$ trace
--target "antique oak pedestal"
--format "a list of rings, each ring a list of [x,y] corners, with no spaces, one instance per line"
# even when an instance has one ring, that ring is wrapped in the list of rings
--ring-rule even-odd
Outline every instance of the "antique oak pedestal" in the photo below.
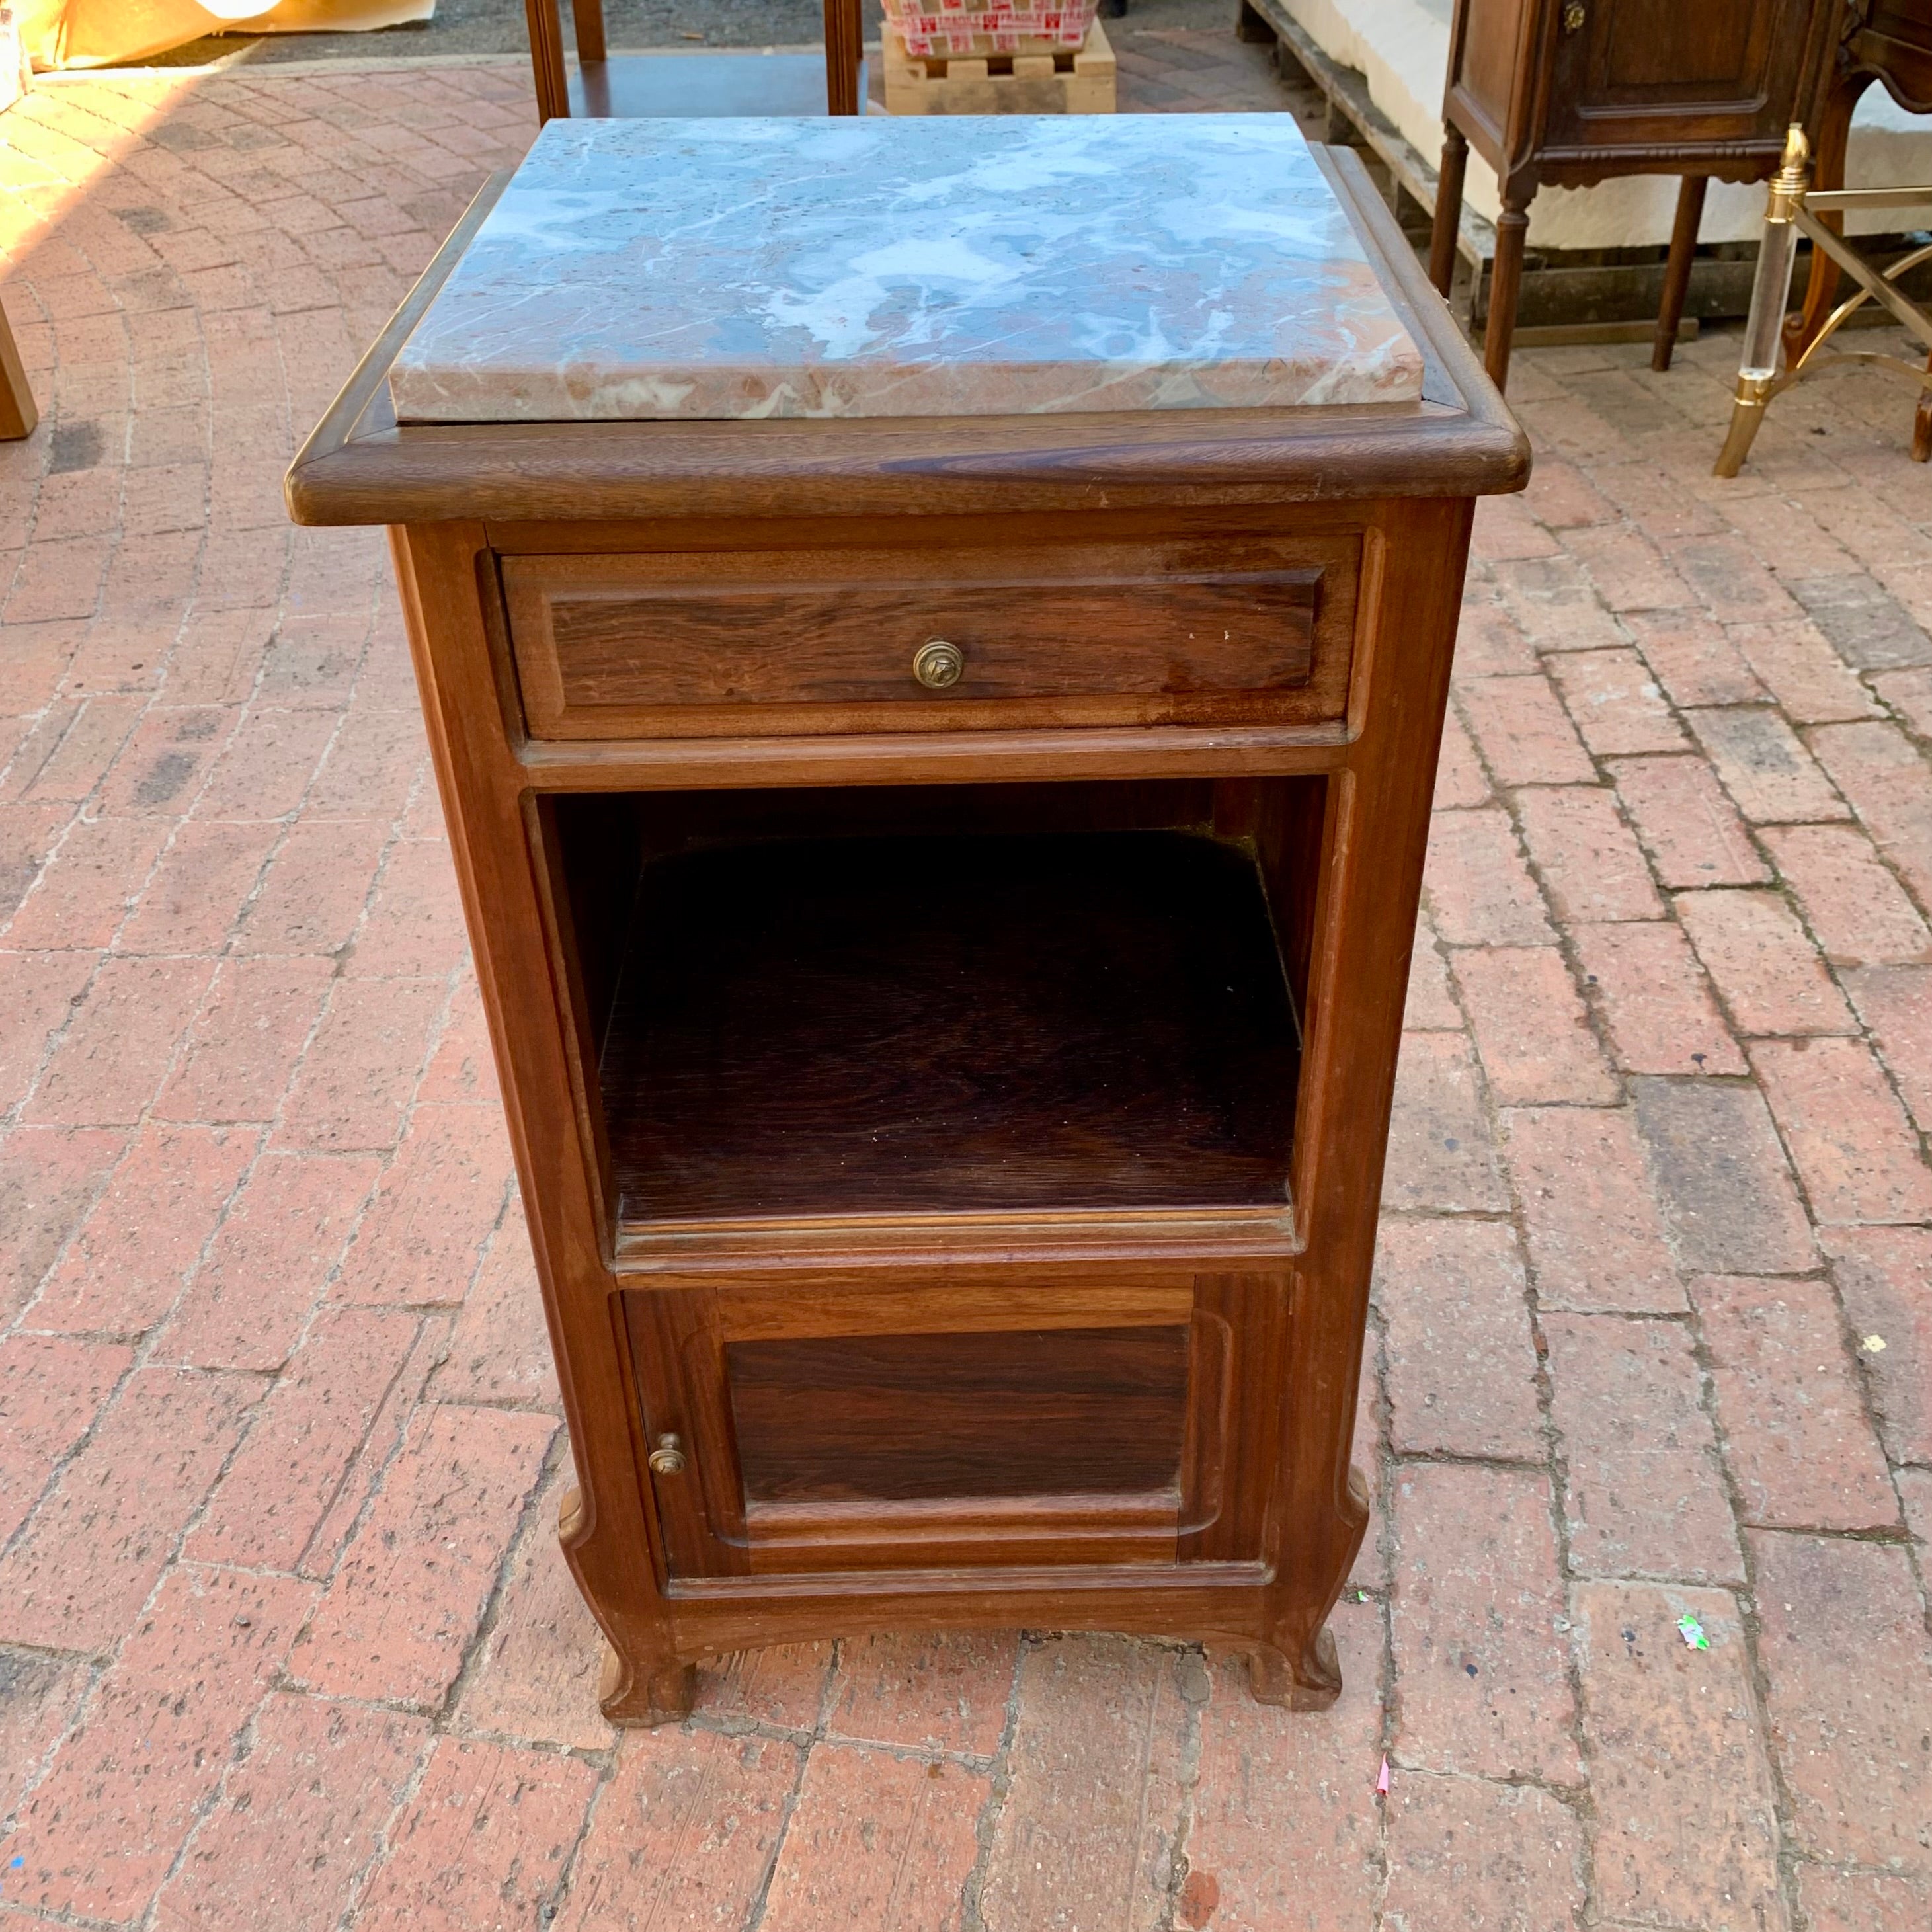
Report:
[[[475,208],[297,459],[288,500],[303,522],[388,524],[559,1365],[579,1482],[560,1524],[572,1571],[610,1643],[604,1707],[614,1720],[657,1723],[686,1709],[697,1657],[778,1640],[952,1626],[1049,1625],[1216,1638],[1253,1655],[1257,1695],[1317,1706],[1340,1688],[1326,1619],[1363,1534],[1367,1498],[1348,1462],[1390,1099],[1473,497],[1524,480],[1527,449],[1352,156],[1310,153],[1285,116],[1082,121],[552,124],[493,214]],[[736,244],[716,213],[766,227]]]

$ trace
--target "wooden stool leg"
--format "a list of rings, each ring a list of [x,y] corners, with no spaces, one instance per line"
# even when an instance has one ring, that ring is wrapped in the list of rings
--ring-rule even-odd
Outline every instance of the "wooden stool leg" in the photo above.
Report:
[[[1528,220],[1527,202],[1516,205],[1505,200],[1496,226],[1496,253],[1492,265],[1484,347],[1485,369],[1499,390],[1506,387],[1520,286]]]
[[[572,0],[576,47],[580,64],[601,63],[608,58],[606,32],[602,0]]]
[[[1468,151],[1466,139],[1459,128],[1446,125],[1433,218],[1430,263],[1430,279],[1446,300],[1450,295],[1453,280]]]
[[[823,13],[826,65],[828,114],[835,116],[860,115],[864,106],[859,98],[859,72],[862,58],[862,25],[860,0],[824,0]]]
[[[1676,345],[1708,187],[1708,177],[1687,175],[1682,182],[1653,346],[1652,367],[1661,372],[1670,368]]]
[[[1923,464],[1932,458],[1932,390],[1922,390],[1916,407],[1910,453],[1912,460]],[[1928,356],[1928,375],[1932,375],[1932,356]]]
[[[571,112],[557,0],[525,0],[539,125],[554,118],[568,118]]]
[[[0,309],[0,440],[22,440],[32,434],[38,422],[38,409],[4,309]]]

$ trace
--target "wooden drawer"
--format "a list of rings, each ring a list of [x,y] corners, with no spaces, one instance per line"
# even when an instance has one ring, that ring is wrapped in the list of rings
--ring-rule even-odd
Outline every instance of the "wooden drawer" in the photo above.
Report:
[[[581,738],[1161,723],[1318,723],[1340,718],[1345,709],[1362,545],[1359,532],[1316,537],[924,552],[875,550],[506,556],[500,560],[511,640],[530,731],[538,738]],[[935,641],[951,644],[961,661],[954,682],[928,686],[915,672],[915,656]]]

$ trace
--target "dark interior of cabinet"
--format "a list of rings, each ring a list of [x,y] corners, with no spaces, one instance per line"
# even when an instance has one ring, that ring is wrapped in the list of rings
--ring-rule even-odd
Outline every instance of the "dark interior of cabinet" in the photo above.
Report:
[[[1326,788],[1320,778],[676,794],[554,799],[544,809],[590,1106],[619,1224],[864,1214],[1280,1205],[1286,1202]]]

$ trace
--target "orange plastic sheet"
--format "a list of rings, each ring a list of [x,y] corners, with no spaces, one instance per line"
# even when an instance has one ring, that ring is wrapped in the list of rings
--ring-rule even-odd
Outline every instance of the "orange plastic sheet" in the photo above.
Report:
[[[272,0],[259,6],[248,0],[15,0],[14,10],[32,64],[36,71],[86,68],[140,60],[206,36],[230,30],[248,33],[370,31],[428,19],[434,14],[435,0]]]

